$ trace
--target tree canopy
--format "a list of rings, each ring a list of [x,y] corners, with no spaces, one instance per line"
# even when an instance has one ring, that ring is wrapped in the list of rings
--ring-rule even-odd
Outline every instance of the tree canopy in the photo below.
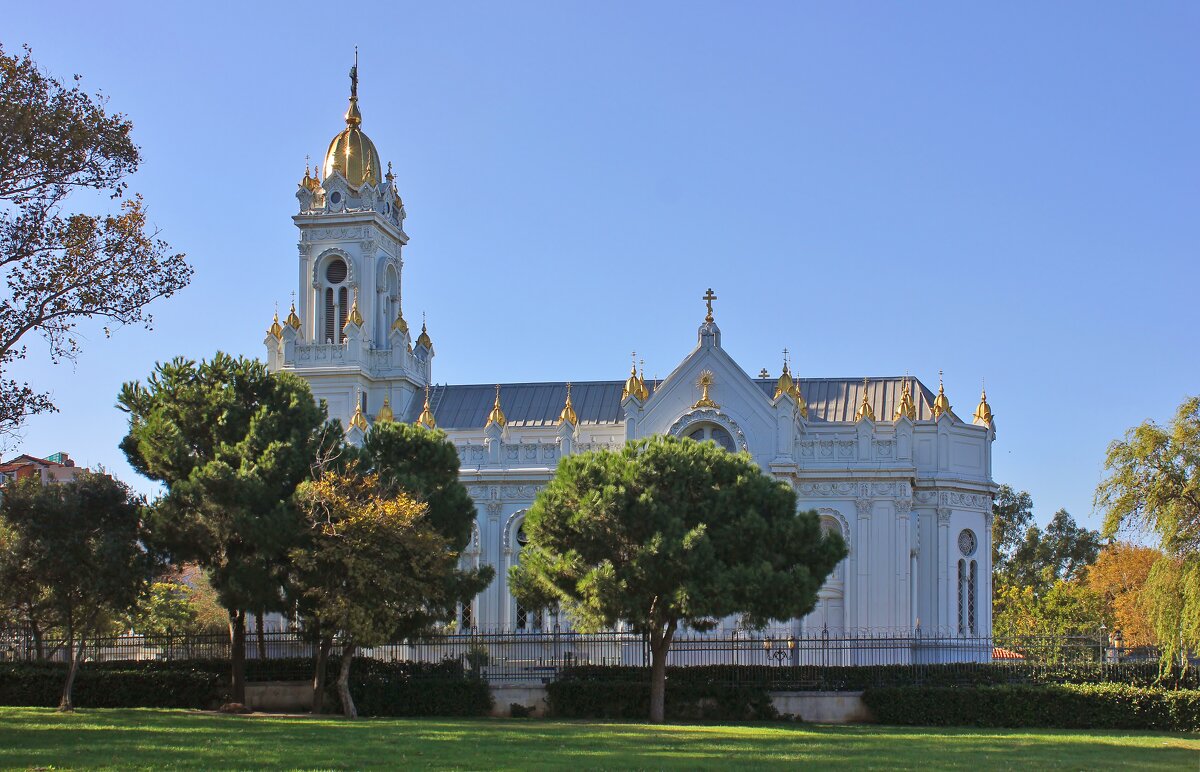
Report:
[[[308,543],[291,551],[296,586],[304,597],[307,611],[326,633],[340,635],[344,645],[338,687],[345,715],[352,718],[357,714],[349,689],[349,672],[355,648],[385,643],[417,620],[438,619],[460,599],[445,596],[449,577],[457,574],[469,597],[484,588],[492,573],[458,569],[458,554],[427,518],[427,506],[403,491],[384,495],[378,474],[361,474],[353,467],[343,472],[330,472],[301,486],[296,497],[311,533]]]
[[[663,721],[665,662],[671,641],[681,624],[700,630],[712,628],[724,617],[739,613],[751,626],[803,616],[814,608],[819,588],[847,551],[841,536],[822,532],[816,512],[796,512],[796,495],[789,486],[763,473],[748,455],[730,453],[709,442],[658,436],[628,443],[622,450],[585,453],[565,458],[528,513],[524,526],[528,542],[509,577],[515,593],[524,606],[535,607],[558,601],[580,629],[588,632],[622,623],[648,636],[652,658],[651,721]]]
[[[230,616],[234,673],[234,700],[242,702],[245,611],[281,610],[285,603],[283,589],[288,551],[304,539],[304,522],[291,499],[298,485],[309,477],[317,460],[341,443],[340,427],[326,425],[325,408],[315,403],[306,381],[290,373],[269,374],[261,362],[219,353],[209,361],[196,362],[180,358],[158,365],[146,383],[132,382],[123,386],[117,404],[129,414],[129,432],[120,445],[136,470],[167,485],[167,493],[153,506],[151,537],[176,563],[193,562],[204,568]]]
[[[74,481],[44,486],[36,477],[5,486],[0,503],[0,597],[23,603],[27,598],[37,596],[63,633],[70,664],[60,703],[60,710],[73,710],[73,683],[83,649],[79,644],[83,638],[110,631],[114,621],[131,609],[157,569],[157,560],[143,545],[146,534],[143,525],[144,500],[120,482],[104,474],[82,474]]]
[[[1149,571],[1142,600],[1161,647],[1164,663],[1200,650],[1200,397],[1190,397],[1181,404],[1171,422],[1165,428],[1149,420],[1129,430],[1123,439],[1115,441],[1108,447],[1104,477],[1096,491],[1096,505],[1105,514],[1104,533],[1112,537],[1124,530],[1156,536],[1164,554]]]
[[[22,54],[9,54],[0,47],[0,276],[5,284],[4,301],[0,306],[0,436],[15,432],[27,416],[54,409],[49,394],[5,376],[7,368],[27,355],[27,337],[33,332],[45,338],[52,359],[73,358],[80,347],[75,327],[83,319],[100,318],[109,325],[152,324],[145,307],[158,298],[170,296],[187,285],[193,272],[181,254],[173,254],[147,223],[146,209],[140,196],[126,197],[127,180],[142,160],[131,138],[132,123],[124,115],[107,113],[103,96],[84,93],[76,76],[72,86],[39,71],[27,47]],[[116,200],[107,212],[89,213],[66,210],[69,197],[82,191],[84,202]]]

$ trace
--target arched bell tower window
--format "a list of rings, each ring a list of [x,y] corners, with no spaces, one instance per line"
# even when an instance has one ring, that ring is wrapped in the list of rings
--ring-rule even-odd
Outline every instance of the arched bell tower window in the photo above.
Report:
[[[726,450],[732,452],[737,450],[732,435],[724,428],[718,425],[709,423],[702,423],[688,429],[684,436],[689,439],[700,441],[712,441]]]
[[[349,308],[349,289],[346,283],[348,276],[348,268],[346,263],[341,257],[335,257],[328,262],[323,273],[322,306],[322,337],[325,342],[341,343],[344,339],[343,329],[345,325]]]

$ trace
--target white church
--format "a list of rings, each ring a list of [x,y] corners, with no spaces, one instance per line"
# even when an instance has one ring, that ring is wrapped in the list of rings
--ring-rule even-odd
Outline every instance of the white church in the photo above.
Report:
[[[991,635],[991,520],[993,416],[984,393],[969,421],[954,411],[939,381],[937,393],[912,377],[798,377],[785,360],[779,377],[749,376],[723,346],[710,289],[694,341],[680,341],[681,361],[664,380],[651,382],[633,368],[622,380],[491,384],[436,384],[433,376],[434,344],[424,324],[414,336],[401,308],[405,210],[393,176],[362,128],[355,69],[344,127],[331,141],[321,169],[306,172],[298,187],[298,299],[282,324],[277,315],[265,339],[269,369],[302,375],[357,442],[375,421],[404,421],[443,429],[459,451],[462,480],[477,504],[477,522],[463,560],[495,567],[496,581],[461,612],[460,626],[521,631],[548,629],[557,619],[519,606],[507,587],[507,569],[521,558],[523,517],[562,457],[660,433],[712,441],[732,451],[747,451],[763,470],[795,487],[801,510],[817,510],[825,527],[843,534],[850,552],[821,590],[819,605],[807,618],[789,623],[795,634],[935,631],[941,635],[987,636]]]

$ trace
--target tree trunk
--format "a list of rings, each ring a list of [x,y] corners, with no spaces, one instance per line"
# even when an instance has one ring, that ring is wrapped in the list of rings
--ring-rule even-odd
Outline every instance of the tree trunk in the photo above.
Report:
[[[267,659],[267,649],[264,634],[264,627],[263,616],[265,612],[261,610],[256,614],[255,623],[255,629],[257,638],[258,658],[261,661]]]
[[[67,677],[62,693],[58,710],[62,712],[70,712],[74,711],[73,696],[73,687],[85,647],[82,641],[76,646],[73,633],[69,633],[67,643],[67,649],[69,660],[69,665]]]
[[[245,612],[241,610],[230,611],[230,636],[231,684],[231,702],[245,705]]]
[[[337,682],[337,689],[341,701],[344,717],[352,719],[357,718],[357,711],[352,698],[349,687],[349,675],[355,648],[353,641],[347,640],[341,658],[341,667]]]
[[[45,658],[45,646],[40,627],[37,623],[31,620],[30,623],[30,630],[33,637],[37,661],[43,661]]]
[[[665,719],[665,671],[667,656],[676,626],[675,622],[670,622],[665,629],[660,631],[657,625],[651,632],[650,644],[651,648],[651,682],[650,711],[649,722],[654,723],[663,723]]]
[[[323,710],[323,704],[326,681],[326,672],[328,659],[333,643],[332,637],[322,637],[319,641],[317,649],[316,664],[313,680],[312,714],[321,714]]]

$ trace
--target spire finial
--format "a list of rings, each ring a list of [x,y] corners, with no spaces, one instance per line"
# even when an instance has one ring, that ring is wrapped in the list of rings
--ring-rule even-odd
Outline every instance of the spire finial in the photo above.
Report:
[[[951,405],[944,392],[943,371],[939,368],[939,390],[932,407],[932,412],[933,418],[936,422],[943,414],[949,413],[951,409]]]
[[[867,419],[875,422],[875,415],[868,397],[868,393],[869,379],[864,377],[863,384],[862,399],[855,418],[856,422]]]
[[[717,297],[710,286],[702,299],[706,301],[707,313],[704,321],[709,324],[714,322],[712,301],[718,298]]]
[[[424,388],[425,395],[423,409],[418,418],[417,423],[422,426],[428,429],[436,429],[436,422],[430,407],[430,385],[426,384]]]
[[[356,45],[355,50],[355,62],[349,73],[351,81],[350,105],[345,116],[347,126],[354,128],[362,124],[362,117],[358,107],[358,53]]]
[[[355,46],[354,63],[349,74],[351,81],[351,99],[357,99],[358,79],[358,45]]]
[[[504,427],[506,423],[506,418],[501,407],[500,400],[500,394],[501,388],[500,384],[495,384],[495,400],[492,410],[489,415],[485,428],[494,424],[500,427]]]
[[[987,399],[985,380],[982,384],[980,402],[973,416],[975,425],[988,426],[992,424],[994,417]]]
[[[566,388],[566,394],[564,407],[560,413],[558,421],[558,425],[569,424],[573,427],[578,424],[578,419],[573,407],[571,392],[572,384],[567,381]]]

